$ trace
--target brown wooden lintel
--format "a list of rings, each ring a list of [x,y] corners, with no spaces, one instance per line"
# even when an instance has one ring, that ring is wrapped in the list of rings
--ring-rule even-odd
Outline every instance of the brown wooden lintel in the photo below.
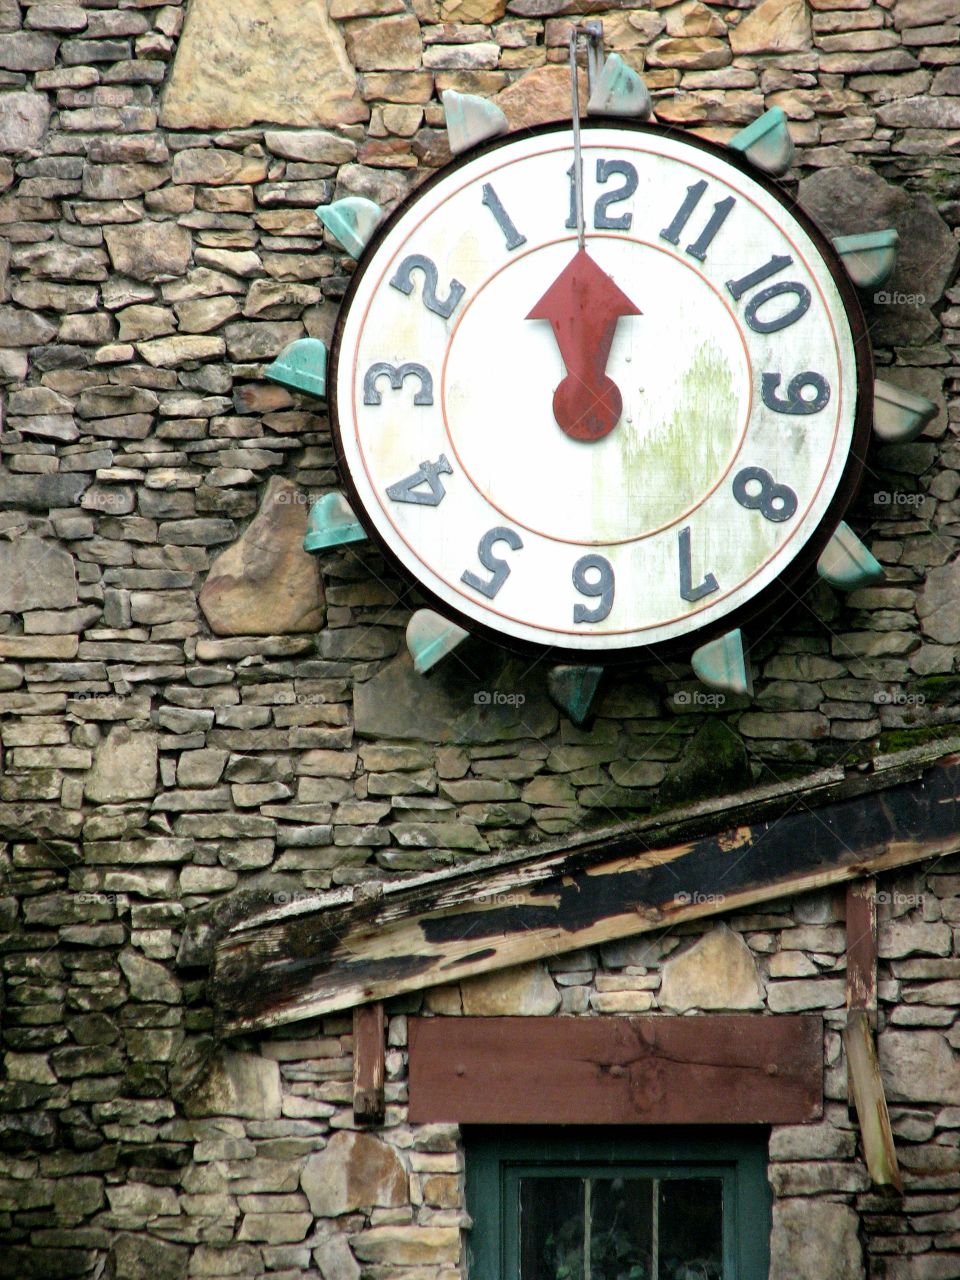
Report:
[[[818,1119],[823,1113],[823,1023],[819,1016],[764,1015],[668,1016],[664,1015],[578,1018],[536,1017],[459,1017],[410,1019],[409,1028],[409,1105],[411,1123],[445,1122],[488,1124],[796,1124]]]

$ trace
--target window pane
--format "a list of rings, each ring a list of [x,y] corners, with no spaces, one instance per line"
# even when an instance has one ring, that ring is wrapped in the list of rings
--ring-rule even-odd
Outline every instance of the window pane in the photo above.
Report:
[[[583,1243],[584,1239],[583,1184],[577,1177],[559,1178],[522,1178],[520,1183],[520,1280],[583,1280]]]
[[[651,1250],[653,1235],[653,1183],[648,1179],[563,1177],[559,1178],[524,1178],[520,1184],[520,1280],[651,1280]]]
[[[651,1273],[653,1234],[653,1182],[648,1179],[595,1179],[591,1185],[591,1280],[650,1280]]]
[[[665,1180],[660,1183],[659,1210],[660,1272],[659,1280],[723,1280],[722,1180],[715,1178]]]
[[[718,1178],[663,1179],[616,1177],[585,1178],[572,1176],[520,1179],[520,1280],[723,1280],[722,1180]]]

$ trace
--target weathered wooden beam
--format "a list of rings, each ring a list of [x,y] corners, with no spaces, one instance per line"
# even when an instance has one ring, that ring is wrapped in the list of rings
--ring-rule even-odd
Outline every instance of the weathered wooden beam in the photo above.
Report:
[[[848,884],[846,898],[846,990],[848,1010],[864,1010],[871,1025],[876,1028],[877,1006],[877,943],[876,880],[868,878]]]
[[[796,1124],[822,1116],[823,1070],[823,1021],[817,1016],[720,1015],[688,1017],[665,1016],[574,1018],[537,1017],[417,1018],[409,1022],[410,1121],[497,1124]]]
[[[212,984],[221,1032],[230,1035],[348,1008],[367,1002],[658,928],[853,879],[960,850],[960,759],[948,755],[934,762],[915,752],[875,762],[875,773],[844,778],[830,773],[609,832],[580,837],[565,845],[510,853],[432,875],[386,884],[381,898],[355,897],[349,889],[266,910],[232,927],[216,947]]]
[[[865,1009],[850,1009],[843,1037],[847,1060],[848,1088],[856,1107],[868,1171],[873,1183],[880,1186],[891,1185],[902,1191],[902,1181],[872,1032]]]
[[[354,1119],[359,1122],[378,1123],[383,1120],[385,1111],[385,1021],[383,1005],[380,1001],[356,1007],[353,1012],[353,1105]]]

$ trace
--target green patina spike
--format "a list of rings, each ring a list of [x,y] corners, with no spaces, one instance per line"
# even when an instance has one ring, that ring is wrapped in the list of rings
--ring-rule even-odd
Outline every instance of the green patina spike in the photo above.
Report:
[[[853,283],[859,288],[875,288],[887,281],[892,274],[896,265],[899,236],[897,231],[893,228],[879,231],[833,238],[834,247],[841,257],[845,268]]]
[[[706,685],[732,693],[753,695],[752,678],[741,631],[735,629],[703,645],[692,654],[691,663],[695,674]]]
[[[731,149],[741,152],[750,163],[765,173],[781,175],[787,171],[793,159],[794,145],[787,124],[787,118],[782,108],[773,107],[735,135],[728,144]]]
[[[320,339],[304,338],[291,343],[264,372],[266,378],[294,390],[305,392],[322,399],[326,393],[325,385],[327,354],[326,345]]]
[[[590,717],[604,672],[603,666],[585,666],[557,665],[550,670],[547,677],[547,692],[552,703],[567,716],[575,726],[582,727]]]
[[[367,535],[344,496],[338,492],[331,492],[320,498],[311,508],[308,519],[308,529],[303,543],[305,551],[315,551],[365,539]]]
[[[419,674],[424,674],[450,653],[469,636],[469,632],[429,609],[420,609],[413,614],[406,629],[406,644],[414,662],[414,669]]]
[[[316,209],[316,215],[324,226],[354,259],[359,257],[382,218],[382,210],[375,202],[363,197],[347,197]]]
[[[883,568],[846,522],[840,522],[818,561],[817,568],[820,577],[832,586],[847,591],[871,585],[883,580],[885,576]]]
[[[937,405],[924,396],[877,379],[875,383],[874,432],[879,439],[886,443],[906,443],[916,438],[936,415]]]
[[[460,93],[454,90],[445,90],[442,95],[450,151],[456,155],[482,142],[507,132],[509,126],[504,112],[491,101],[475,95]]]
[[[591,93],[587,106],[587,114],[604,114],[641,119],[647,119],[651,113],[651,98],[646,85],[640,74],[626,64],[618,54],[613,53],[606,60]]]

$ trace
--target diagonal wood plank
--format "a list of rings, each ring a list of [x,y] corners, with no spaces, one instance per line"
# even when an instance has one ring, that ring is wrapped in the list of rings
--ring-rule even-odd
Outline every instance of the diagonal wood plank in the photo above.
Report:
[[[930,749],[875,762],[874,771],[843,778],[830,773],[675,815],[554,846],[479,860],[468,867],[384,885],[382,896],[341,891],[267,910],[232,926],[216,947],[211,987],[222,1033],[233,1034],[353,1007],[363,1003],[615,939],[880,872],[960,850],[960,758],[951,755],[930,761]]]

